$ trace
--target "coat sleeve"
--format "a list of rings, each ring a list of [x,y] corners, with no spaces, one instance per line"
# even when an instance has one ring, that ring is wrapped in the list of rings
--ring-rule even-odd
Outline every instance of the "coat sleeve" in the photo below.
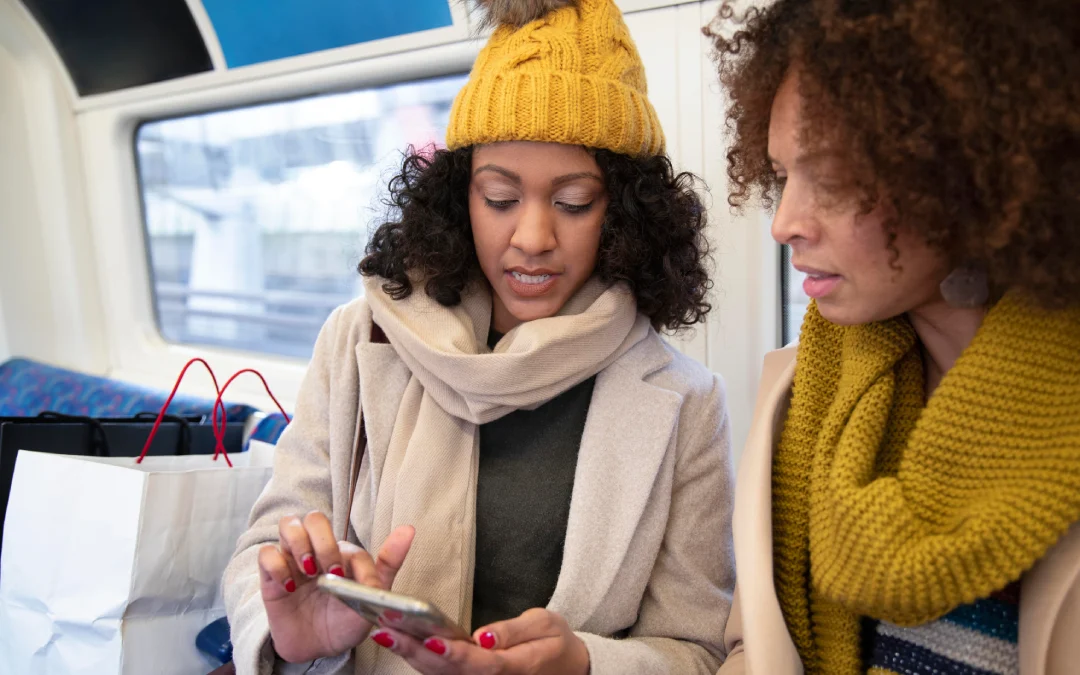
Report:
[[[340,309],[334,312],[320,331],[309,368],[302,382],[293,419],[281,436],[276,448],[272,478],[253,508],[248,529],[239,539],[236,552],[225,572],[223,584],[225,601],[233,645],[233,658],[237,675],[264,675],[272,673],[302,673],[309,675],[340,672],[351,657],[351,653],[306,664],[287,664],[276,656],[271,641],[268,619],[261,596],[257,558],[259,549],[266,544],[278,544],[279,519],[292,515],[302,515],[316,510],[332,515],[331,471],[329,457],[329,409],[331,374],[338,349]]]
[[[620,675],[631,672],[640,675],[715,675],[724,655],[724,629],[730,609],[735,577],[731,524],[733,493],[729,422],[721,380],[713,376],[712,387],[696,410],[684,410],[692,417],[680,424],[680,436],[685,434],[689,441],[680,444],[676,461],[668,523],[663,542],[642,601],[640,614],[627,639],[612,639],[579,632],[590,653],[591,675]]]

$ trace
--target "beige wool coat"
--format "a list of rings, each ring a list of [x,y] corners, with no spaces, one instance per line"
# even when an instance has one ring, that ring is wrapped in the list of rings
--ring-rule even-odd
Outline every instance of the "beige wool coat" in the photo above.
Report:
[[[730,656],[718,673],[722,675],[801,675],[804,670],[783,618],[773,583],[772,494],[772,465],[774,448],[779,439],[788,408],[796,364],[796,347],[789,347],[766,355],[752,428],[740,463],[734,512],[734,535],[739,581],[725,639]],[[1076,524],[1021,581],[1019,633],[1020,675],[1075,675],[1080,673],[1080,524]]]
[[[592,675],[714,675],[724,656],[723,635],[735,582],[731,536],[732,479],[728,420],[721,381],[699,364],[673,350],[654,331],[598,375],[579,452],[560,576],[548,608],[564,617],[589,648]],[[278,522],[283,516],[319,510],[329,515],[336,532],[370,532],[371,505],[377,503],[372,472],[379,468],[410,373],[391,345],[371,342],[371,311],[362,299],[335,310],[321,332],[298,399],[294,419],[278,443],[272,480],[254,507],[250,529],[240,539],[237,553],[224,575],[225,597],[238,675],[287,671],[313,674],[357,672],[352,653],[297,666],[275,661],[269,638],[268,622],[259,589],[256,555],[260,545],[277,542]],[[346,513],[361,410],[368,439],[351,518]],[[382,543],[362,540],[358,542],[371,551]],[[367,641],[360,649],[378,649]]]

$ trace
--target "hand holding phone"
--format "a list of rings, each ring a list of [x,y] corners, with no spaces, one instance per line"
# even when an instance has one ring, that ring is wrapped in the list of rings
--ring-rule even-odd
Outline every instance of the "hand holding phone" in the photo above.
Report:
[[[303,517],[285,517],[279,523],[280,546],[268,545],[260,549],[258,558],[261,594],[268,615],[274,649],[283,660],[296,663],[342,654],[352,649],[368,635],[373,623],[331,594],[319,590],[317,580],[320,573],[352,579],[369,588],[389,589],[409,550],[415,533],[411,526],[399,527],[390,534],[375,560],[363,549],[351,543],[337,541],[328,518],[319,512]]]

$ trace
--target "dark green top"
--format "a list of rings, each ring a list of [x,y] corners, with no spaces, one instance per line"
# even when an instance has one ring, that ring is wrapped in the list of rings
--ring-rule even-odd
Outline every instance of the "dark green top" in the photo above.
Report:
[[[530,608],[546,606],[553,594],[560,571],[578,453],[595,382],[594,376],[534,410],[519,410],[480,427],[480,452],[476,512],[476,548],[472,621],[474,630],[490,623],[516,617]],[[488,344],[494,346],[502,336],[492,331]]]

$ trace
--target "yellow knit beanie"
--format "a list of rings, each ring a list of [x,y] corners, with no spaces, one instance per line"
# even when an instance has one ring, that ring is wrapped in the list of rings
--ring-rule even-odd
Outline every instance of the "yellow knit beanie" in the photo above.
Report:
[[[491,14],[488,20],[499,25],[475,62],[468,82],[456,98],[451,113],[446,143],[451,150],[474,145],[504,141],[540,141],[605,149],[631,156],[654,156],[664,153],[664,137],[656,113],[647,97],[647,87],[643,63],[614,0],[480,0]]]

